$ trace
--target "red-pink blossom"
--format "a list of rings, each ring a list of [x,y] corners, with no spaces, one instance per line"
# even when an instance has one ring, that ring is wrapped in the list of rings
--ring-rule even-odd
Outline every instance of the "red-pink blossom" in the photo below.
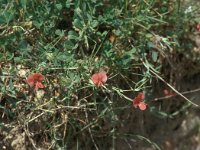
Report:
[[[173,96],[176,95],[172,92],[166,89],[164,89],[163,92],[165,96]]]
[[[92,75],[91,79],[96,86],[101,86],[106,83],[106,82],[108,78],[106,74],[106,72],[102,71],[103,72],[96,73]]]
[[[198,23],[196,27],[198,31],[200,31],[200,23],[199,24]]]
[[[43,75],[39,73],[36,73],[27,77],[27,84],[28,82],[29,86],[34,87],[34,88],[36,91],[40,88],[45,88],[45,87],[42,83],[43,79],[44,81],[44,76]]]
[[[133,100],[133,105],[136,109],[138,106],[140,110],[145,110],[147,107],[147,105],[144,101],[144,97],[145,99],[144,94],[145,93],[141,92],[139,94],[138,92],[137,98],[136,96]]]

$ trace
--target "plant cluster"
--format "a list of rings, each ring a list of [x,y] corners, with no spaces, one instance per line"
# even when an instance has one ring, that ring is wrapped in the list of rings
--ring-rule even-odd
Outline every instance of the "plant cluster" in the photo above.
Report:
[[[48,0],[44,1],[32,0],[13,0],[9,2],[6,0],[0,0],[0,88],[0,113],[2,120],[7,120],[0,122],[1,128],[11,128],[17,126],[21,126],[26,133],[31,145],[36,148],[43,146],[47,148],[60,149],[73,149],[75,144],[78,149],[82,146],[92,143],[89,149],[110,147],[114,145],[113,139],[119,136],[117,128],[121,121],[117,118],[117,114],[125,109],[129,109],[134,112],[137,107],[142,110],[151,111],[152,98],[149,94],[153,89],[154,77],[163,79],[160,73],[163,63],[176,53],[179,53],[184,45],[179,44],[189,26],[186,21],[190,13],[185,13],[182,9],[180,1],[168,0],[56,0]],[[110,141],[103,147],[98,139],[103,141],[102,137]],[[164,95],[169,96],[175,95],[172,91],[165,90]],[[155,143],[151,143],[154,147],[158,148]],[[41,143],[48,143],[42,146]],[[199,24],[196,28],[199,30]]]

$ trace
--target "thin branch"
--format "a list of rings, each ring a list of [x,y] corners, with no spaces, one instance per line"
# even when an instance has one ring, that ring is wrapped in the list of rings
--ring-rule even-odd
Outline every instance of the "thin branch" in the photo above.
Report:
[[[200,91],[200,88],[192,90],[188,91],[182,92],[180,93],[185,95],[186,94],[194,93]],[[155,98],[154,101],[156,101],[170,98],[178,95],[169,95],[171,96],[166,96],[158,98]]]
[[[164,80],[161,76],[154,72],[151,66],[147,66],[143,61],[144,66],[153,74],[157,77],[162,81],[170,88],[176,93],[186,100],[187,101],[195,106],[199,106],[200,105],[196,104],[190,100],[181,93],[174,88],[174,87]]]
[[[96,150],[100,150],[99,149],[96,143],[95,142],[95,141],[92,134],[91,129],[92,128],[88,127],[88,130],[90,134],[91,139],[94,145]],[[85,112],[85,113],[87,124],[89,122],[88,118],[88,114],[86,109]]]

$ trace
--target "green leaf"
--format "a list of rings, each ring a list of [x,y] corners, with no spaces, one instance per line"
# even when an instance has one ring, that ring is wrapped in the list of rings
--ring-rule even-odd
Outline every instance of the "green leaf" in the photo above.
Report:
[[[56,4],[56,8],[59,10],[63,9],[62,8],[62,4],[58,3],[60,4]]]
[[[40,27],[41,27],[43,23],[42,22],[34,21],[33,20],[33,25],[37,27],[36,28],[40,29]]]
[[[0,61],[3,61],[4,59],[4,54],[2,53],[0,53]]]
[[[19,49],[23,51],[27,49],[28,45],[27,41],[24,40],[20,41],[20,42],[18,46]]]
[[[6,23],[8,23],[14,19],[14,12],[5,12],[5,14],[4,14],[6,19]]]
[[[154,43],[150,42],[148,42],[147,45],[149,48],[155,48],[155,47]]]
[[[73,0],[67,0],[65,5],[67,8],[71,8],[70,7],[73,3],[70,2]]]
[[[72,39],[77,40],[79,39],[79,35],[75,32],[73,31],[69,31],[68,34],[68,39]]]
[[[154,51],[152,51],[152,58],[154,62],[156,62],[158,58],[158,52]]]
[[[14,57],[14,62],[17,63],[23,63],[23,58],[21,57]]]
[[[23,9],[26,9],[27,0],[20,0],[20,4],[22,5]]]
[[[73,24],[75,28],[82,30],[84,26],[83,26],[82,22],[78,19],[75,19],[72,24]]]
[[[7,52],[6,54],[7,58],[8,61],[12,60],[14,57],[14,53]]]
[[[137,50],[135,50],[137,49],[133,47],[129,52],[130,53],[133,55],[135,54]]]
[[[31,47],[29,44],[26,40],[23,40],[19,42],[18,48],[21,52],[21,53],[25,54],[24,53],[30,52],[32,48]]]
[[[152,34],[148,33],[144,36],[146,36],[146,38],[152,38],[154,36]]]
[[[1,15],[0,18],[0,24],[2,24],[6,23],[6,21],[5,17]]]
[[[55,34],[61,37],[65,36],[64,35],[64,31],[62,29],[62,31],[58,29],[55,31]]]
[[[199,18],[195,18],[194,21],[198,23],[200,23],[200,16]]]
[[[0,17],[0,24],[2,24],[7,23],[7,24],[14,19],[14,12],[5,12],[1,14]]]
[[[91,23],[92,28],[93,28],[97,27],[99,23],[98,22],[97,20],[93,20]]]
[[[64,48],[69,49],[73,49],[75,45],[69,40],[64,43]]]
[[[66,61],[68,56],[64,53],[59,52],[56,57],[56,59],[62,61]]]

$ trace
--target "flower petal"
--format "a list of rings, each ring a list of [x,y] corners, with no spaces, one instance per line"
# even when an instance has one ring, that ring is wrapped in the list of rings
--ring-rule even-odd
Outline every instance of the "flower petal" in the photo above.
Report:
[[[147,108],[147,104],[146,104],[143,102],[142,102],[138,105],[140,109],[141,110],[145,110]]]
[[[198,23],[196,27],[199,32],[200,30],[200,23],[199,25]]]
[[[36,92],[39,88],[45,88],[45,86],[40,82],[36,82],[35,88]]]
[[[142,100],[144,100],[145,97],[144,92],[140,92],[137,97]]]
[[[99,75],[100,78],[102,83],[105,83],[106,82],[108,78],[106,74],[106,72],[100,72]]]
[[[166,89],[164,89],[163,92],[165,96],[168,96],[169,95],[169,91]]]
[[[39,73],[37,73],[33,74],[34,81],[35,80],[39,82],[42,82],[44,80],[44,76],[43,75]]]
[[[166,89],[164,90],[163,91],[164,95],[167,96],[175,96],[176,94],[171,91],[170,91]]]
[[[98,85],[99,81],[99,75],[97,74],[93,74],[91,78],[91,79],[95,85]]]
[[[141,101],[142,100],[137,97],[133,99],[133,105],[136,109],[137,108]]]
[[[138,93],[137,98],[136,96],[133,100],[133,105],[136,109],[138,107],[140,103],[144,101],[144,94],[145,93],[142,92]]]
[[[96,73],[92,75],[91,79],[95,85],[100,86],[101,86],[107,81],[107,77],[106,72],[102,72],[104,71],[97,73]]]
[[[29,76],[26,81],[28,81],[26,82],[30,85],[29,86],[33,87],[35,83],[34,80],[33,76]]]

